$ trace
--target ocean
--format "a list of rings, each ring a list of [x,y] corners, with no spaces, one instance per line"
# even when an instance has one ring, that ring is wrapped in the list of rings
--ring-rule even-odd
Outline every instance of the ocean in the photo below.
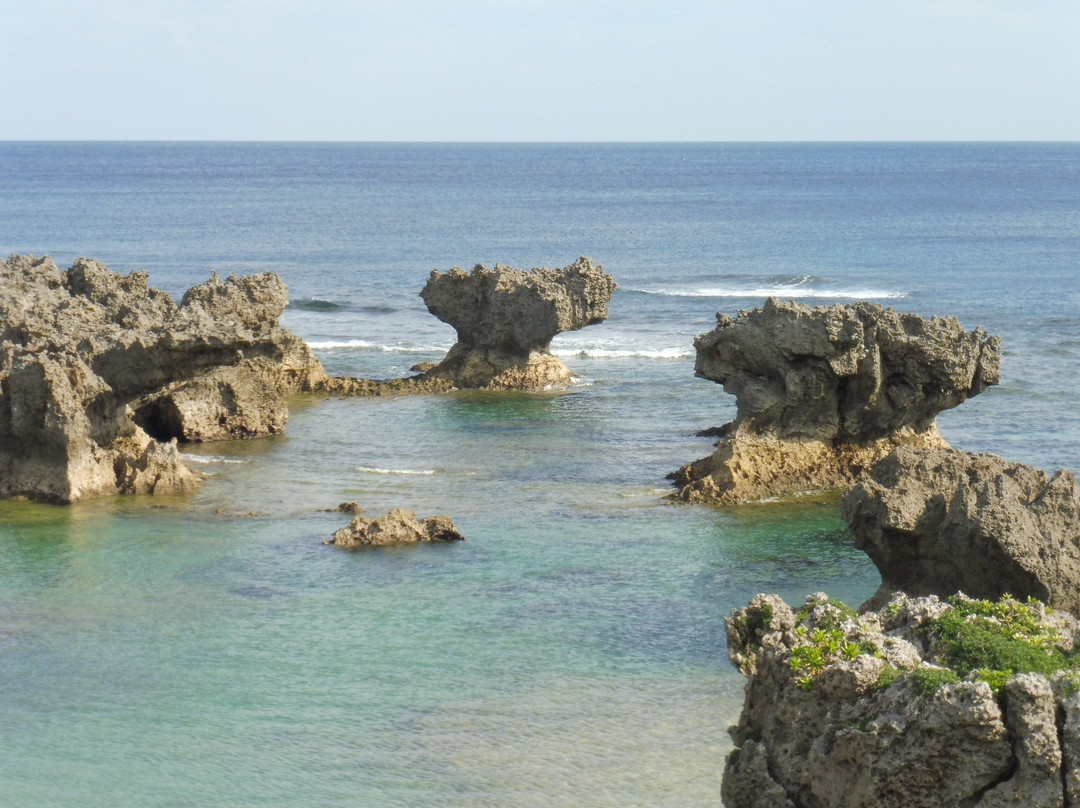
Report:
[[[727,661],[723,617],[761,591],[798,601],[818,590],[855,605],[875,591],[879,575],[846,533],[835,498],[724,509],[670,504],[667,474],[713,448],[697,431],[731,420],[735,402],[717,384],[694,377],[692,340],[724,313],[755,307],[771,294],[816,305],[865,299],[926,316],[949,315],[1003,337],[1002,383],[938,418],[942,434],[957,448],[992,452],[1046,469],[1080,467],[1080,144],[414,144],[1,142],[0,147],[0,253],[50,254],[61,268],[86,255],[120,272],[148,269],[151,284],[176,296],[211,273],[277,272],[291,289],[283,323],[309,342],[330,372],[385,379],[442,356],[455,336],[417,297],[432,269],[474,265],[565,266],[583,254],[602,264],[618,283],[607,323],[556,337],[554,349],[580,378],[566,391],[532,395],[470,392],[399,399],[296,399],[284,437],[182,447],[207,480],[192,496],[119,498],[64,507],[0,502],[0,804],[14,806],[719,806],[720,778],[744,682]],[[354,500],[376,517],[395,507],[449,515],[468,540],[459,544],[344,552],[321,544],[350,518],[327,510]]]

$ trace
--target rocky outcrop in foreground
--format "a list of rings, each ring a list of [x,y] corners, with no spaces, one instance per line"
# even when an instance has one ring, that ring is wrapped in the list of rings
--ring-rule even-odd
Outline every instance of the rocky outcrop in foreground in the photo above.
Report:
[[[1080,491],[1073,473],[1059,470],[1052,476],[1023,464],[1008,462],[992,454],[973,454],[947,449],[917,451],[901,447],[874,466],[867,477],[844,494],[843,513],[858,546],[868,554],[882,574],[882,586],[868,605],[883,603],[896,590],[912,595],[951,595],[960,591],[977,598],[997,598],[1007,593],[1021,598],[1034,597],[1054,608],[1080,615]]]
[[[413,511],[399,508],[391,510],[383,519],[372,519],[357,515],[346,527],[334,532],[332,540],[323,543],[347,549],[362,547],[404,544],[423,542],[446,542],[459,541],[465,538],[447,516],[437,515],[419,521]]]
[[[722,785],[723,803],[730,808],[942,808],[1018,805],[1040,808],[1080,805],[1080,681],[1076,658],[1077,620],[1033,602],[896,597],[882,610],[859,615],[816,594],[797,613],[776,596],[760,595],[726,621],[731,660],[748,679],[743,712],[731,732],[736,748],[728,758]]]
[[[22,496],[64,503],[118,493],[186,492],[196,486],[196,477],[183,463],[174,440],[210,440],[280,433],[286,418],[285,393],[315,389],[327,376],[302,340],[277,325],[287,301],[286,287],[273,273],[222,280],[216,276],[188,290],[178,306],[167,293],[148,287],[145,271],[123,276],[83,257],[62,273],[48,257],[14,256],[0,263],[0,497]]]
[[[549,349],[554,335],[605,321],[607,317],[607,304],[616,286],[612,278],[585,256],[563,269],[536,268],[528,272],[498,264],[492,270],[477,264],[470,273],[455,267],[445,274],[434,270],[420,295],[433,315],[456,328],[458,340],[444,359],[423,377],[445,380],[460,388],[538,390],[571,382],[570,370]]]
[[[696,338],[696,374],[719,383],[736,398],[737,414],[733,422],[720,430],[724,436],[711,456],[684,467],[673,475],[682,500],[726,504],[845,486],[896,446],[945,447],[935,425],[936,415],[999,382],[1000,341],[981,330],[965,331],[954,318],[923,318],[864,302],[815,308],[769,298],[763,307],[731,317],[718,313],[716,329]]]

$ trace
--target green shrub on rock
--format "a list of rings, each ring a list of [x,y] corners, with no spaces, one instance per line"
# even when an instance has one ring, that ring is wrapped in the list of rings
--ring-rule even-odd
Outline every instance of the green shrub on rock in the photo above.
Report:
[[[1022,673],[1038,673],[1046,676],[1075,664],[1073,657],[1066,654],[1060,646],[1063,639],[1057,630],[1047,625],[1044,618],[1050,611],[1033,599],[1023,603],[1006,595],[998,601],[973,600],[957,596],[948,600],[952,608],[931,623],[931,636],[936,645],[935,654],[942,664],[962,675],[977,671],[977,678],[988,683],[996,692],[1014,675]]]

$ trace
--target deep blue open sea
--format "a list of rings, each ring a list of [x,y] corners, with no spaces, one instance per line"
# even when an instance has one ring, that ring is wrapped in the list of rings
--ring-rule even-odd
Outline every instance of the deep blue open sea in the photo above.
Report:
[[[289,285],[292,303],[282,320],[311,344],[331,373],[389,378],[442,355],[454,331],[428,314],[418,295],[432,269],[474,265],[565,266],[583,254],[604,265],[618,283],[607,323],[558,337],[554,347],[581,379],[565,393],[537,395],[463,393],[403,399],[296,401],[283,438],[185,447],[208,481],[190,498],[123,498],[65,507],[0,502],[0,804],[7,806],[697,806],[718,805],[727,734],[742,702],[742,679],[727,662],[722,617],[761,590],[798,600],[820,589],[856,605],[877,588],[876,570],[846,535],[835,501],[760,504],[728,510],[666,504],[666,473],[712,450],[696,431],[731,420],[734,401],[717,385],[694,377],[692,338],[711,327],[716,312],[755,307],[772,294],[820,304],[866,299],[925,315],[951,315],[1003,337],[1002,383],[938,419],[950,443],[1046,468],[1080,468],[1080,144],[516,145],[73,143],[0,143],[0,253],[50,254],[63,269],[85,254],[119,271],[149,270],[151,284],[177,295],[211,273],[277,271]],[[396,506],[450,515],[469,540],[461,544],[347,553],[320,544],[349,517],[322,511],[349,499],[377,516]]]

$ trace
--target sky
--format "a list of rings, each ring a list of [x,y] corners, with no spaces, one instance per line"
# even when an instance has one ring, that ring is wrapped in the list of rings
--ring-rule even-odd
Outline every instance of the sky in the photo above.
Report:
[[[532,141],[1080,140],[1080,0],[552,0],[0,0],[0,140],[45,139],[130,140]]]

